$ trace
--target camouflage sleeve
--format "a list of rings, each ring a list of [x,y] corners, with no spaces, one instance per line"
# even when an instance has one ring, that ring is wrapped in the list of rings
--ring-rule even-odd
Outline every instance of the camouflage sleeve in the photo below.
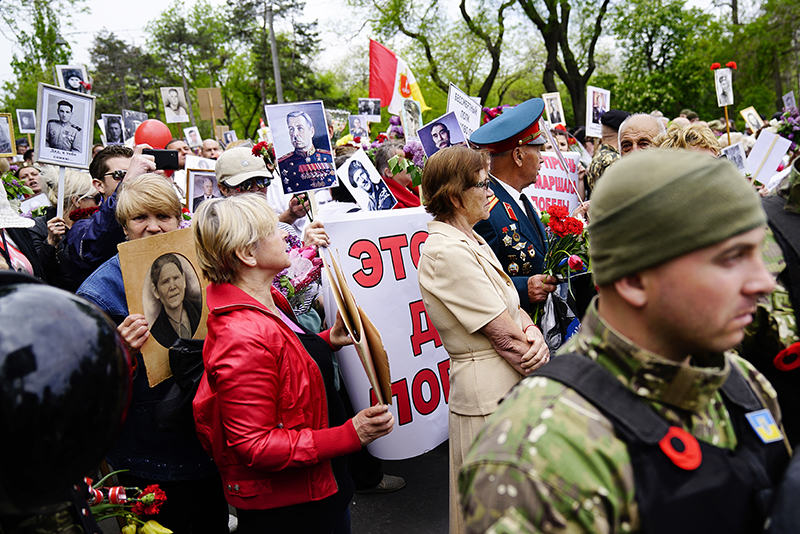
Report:
[[[473,444],[460,473],[458,485],[467,533],[579,533],[631,532],[638,528],[639,522],[634,495],[632,468],[625,444],[616,438],[611,423],[578,394],[558,383],[541,377],[532,377],[524,381],[489,420]]]

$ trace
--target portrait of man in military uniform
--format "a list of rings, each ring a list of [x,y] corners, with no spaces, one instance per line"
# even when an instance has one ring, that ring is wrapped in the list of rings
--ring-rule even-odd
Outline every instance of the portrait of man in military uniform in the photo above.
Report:
[[[57,104],[57,118],[52,118],[48,120],[46,132],[46,146],[53,149],[68,151],[81,152],[81,137],[82,127],[72,122],[74,107],[72,103],[66,100],[60,100]]]
[[[94,122],[94,97],[90,95],[83,95],[47,84],[40,84],[36,114],[40,117],[35,146],[35,160],[45,163],[62,166],[82,168],[87,168],[91,157],[92,139],[92,129]]]
[[[0,155],[15,155],[14,146],[15,148],[12,131],[11,114],[0,114]]]
[[[148,119],[148,115],[146,113],[123,109],[122,112],[125,134],[125,141],[134,137],[136,130],[141,123]]]
[[[336,176],[328,133],[325,122],[325,112],[321,101],[282,105],[266,106],[266,113],[273,136],[276,154],[281,154],[277,164],[285,193],[296,193],[330,187],[336,184]]]

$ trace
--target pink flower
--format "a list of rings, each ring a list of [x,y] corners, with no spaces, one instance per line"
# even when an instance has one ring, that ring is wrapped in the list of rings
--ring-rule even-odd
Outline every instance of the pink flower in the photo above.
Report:
[[[584,264],[582,260],[579,256],[575,255],[571,255],[568,260],[568,265],[571,270],[580,271],[584,270]]]

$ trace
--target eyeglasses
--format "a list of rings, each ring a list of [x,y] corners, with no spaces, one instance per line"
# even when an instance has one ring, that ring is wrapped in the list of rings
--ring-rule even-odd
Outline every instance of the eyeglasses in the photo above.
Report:
[[[486,190],[490,189],[491,181],[490,179],[487,179],[482,181],[475,183],[473,187],[482,188]]]
[[[106,173],[102,176],[111,176],[114,180],[118,181],[122,181],[125,177],[128,171],[124,170],[115,170],[115,171],[107,173]]]
[[[249,192],[254,189],[262,189],[268,187],[272,180],[272,178],[266,177],[257,177],[245,181],[235,186],[229,185],[226,181],[222,183],[229,189],[235,190],[241,193]]]
[[[81,202],[81,201],[86,199],[90,199],[95,201],[95,203],[99,205],[102,199],[102,195],[100,193],[90,194],[92,193],[88,193],[78,198],[77,202]]]

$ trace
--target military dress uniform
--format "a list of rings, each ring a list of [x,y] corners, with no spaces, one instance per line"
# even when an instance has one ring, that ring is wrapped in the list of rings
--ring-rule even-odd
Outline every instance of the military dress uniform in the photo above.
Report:
[[[282,157],[277,161],[282,181],[285,190],[296,192],[319,188],[330,187],[335,180],[335,169],[332,156],[330,151],[313,147],[307,152],[297,150]]]
[[[691,366],[680,365],[641,348],[615,333],[598,315],[595,300],[584,318],[582,330],[565,345],[554,360],[521,382],[483,427],[463,465],[459,480],[459,490],[468,533],[501,532],[527,533],[540,532],[760,532],[767,510],[758,510],[759,490],[769,491],[780,479],[790,456],[780,428],[780,413],[774,389],[748,362],[727,352],[694,357]],[[602,378],[601,395],[620,389],[623,400],[615,412],[607,398],[593,401],[555,377],[572,367],[581,367],[580,380],[594,374]],[[647,434],[642,419],[657,429]]]
[[[496,177],[491,175],[491,187],[495,195],[491,202],[489,219],[479,221],[473,229],[482,236],[500,261],[505,271],[511,278],[518,292],[521,305],[527,312],[531,312],[527,286],[529,277],[542,272],[545,255],[547,251],[547,239],[543,225],[527,197],[523,200],[524,209],[519,205],[518,198],[512,198]],[[470,142],[495,154],[503,153],[525,144],[544,145],[545,139],[539,128],[539,121],[544,111],[544,100],[535,97],[506,111],[497,118],[487,123],[473,133]]]
[[[63,123],[55,118],[48,121],[46,133],[46,143],[49,148],[57,149],[67,151],[73,151],[80,152],[80,133],[82,128],[72,123]]]

